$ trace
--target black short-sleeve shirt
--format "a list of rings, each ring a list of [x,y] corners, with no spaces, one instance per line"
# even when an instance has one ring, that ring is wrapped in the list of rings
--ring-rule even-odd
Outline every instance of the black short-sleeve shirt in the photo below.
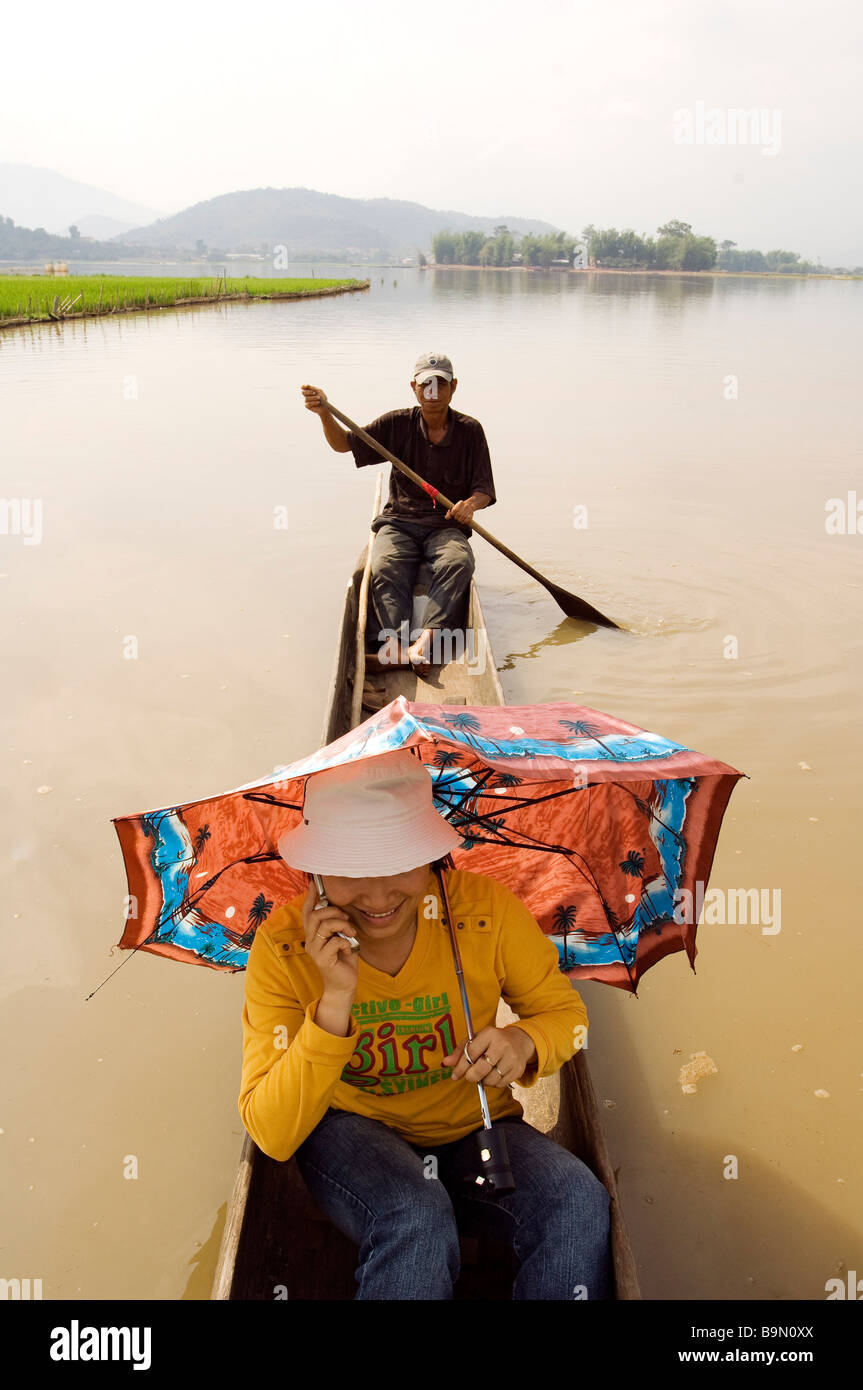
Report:
[[[453,502],[466,499],[476,492],[486,493],[492,505],[496,500],[488,445],[481,424],[471,417],[449,408],[447,433],[438,445],[429,442],[420,406],[385,413],[368,425],[366,432]],[[388,500],[381,515],[388,520],[404,520],[435,528],[456,525],[468,536],[472,532],[470,527],[445,519],[446,508],[434,502],[421,488],[395,468],[391,468]],[[358,468],[384,461],[376,451],[349,431],[348,442]]]

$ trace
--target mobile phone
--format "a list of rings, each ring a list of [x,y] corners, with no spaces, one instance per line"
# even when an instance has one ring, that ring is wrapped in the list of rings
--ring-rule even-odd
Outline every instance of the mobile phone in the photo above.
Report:
[[[318,896],[319,900],[317,907],[322,908],[330,905],[325,893],[322,877],[318,873],[313,873],[312,876]],[[348,943],[353,953],[359,951],[359,943],[356,938],[343,932],[337,932],[336,934]]]

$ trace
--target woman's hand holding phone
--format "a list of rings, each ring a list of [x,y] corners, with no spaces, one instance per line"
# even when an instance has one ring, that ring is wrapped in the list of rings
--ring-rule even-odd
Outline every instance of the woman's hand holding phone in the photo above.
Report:
[[[303,920],[306,932],[305,943],[306,954],[315,962],[323,980],[324,992],[316,1014],[316,1022],[327,1030],[345,1035],[350,1018],[350,1008],[357,988],[358,970],[358,954],[343,936],[353,935],[353,925],[343,910],[331,905],[321,905],[314,882],[311,880],[303,907]],[[344,1028],[332,1027],[322,1020],[322,1009],[325,1019],[345,1023]]]

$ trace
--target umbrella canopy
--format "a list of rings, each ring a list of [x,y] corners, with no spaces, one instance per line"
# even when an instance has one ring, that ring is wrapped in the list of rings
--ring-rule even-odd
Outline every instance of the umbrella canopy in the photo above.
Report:
[[[413,749],[433,777],[435,804],[464,837],[452,856],[455,867],[495,877],[521,899],[557,947],[563,973],[634,990],[643,971],[666,954],[683,949],[694,963],[697,912],[691,907],[705,892],[723,815],[740,771],[597,710],[565,703],[464,708],[411,703],[401,696],[349,733],[271,776],[215,797],[114,820],[124,857],[129,889],[127,921],[120,945],[231,971],[243,968],[256,928],[277,908],[306,890],[307,874],[287,867],[275,848],[281,835],[299,823],[306,777],[325,768],[401,748]]]

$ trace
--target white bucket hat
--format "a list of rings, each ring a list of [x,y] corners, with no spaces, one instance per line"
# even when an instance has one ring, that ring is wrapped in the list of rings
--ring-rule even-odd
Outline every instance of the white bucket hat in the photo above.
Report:
[[[306,784],[302,823],[279,837],[278,852],[289,866],[311,873],[360,878],[394,876],[439,859],[462,844],[462,838],[434,807],[430,774],[408,750],[403,749],[330,768],[309,776]]]

